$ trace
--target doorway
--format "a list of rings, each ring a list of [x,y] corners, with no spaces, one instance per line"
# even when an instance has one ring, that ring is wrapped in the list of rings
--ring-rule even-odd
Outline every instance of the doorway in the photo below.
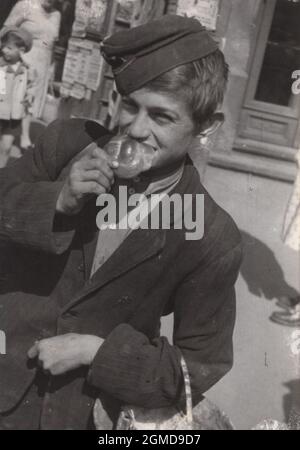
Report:
[[[260,153],[276,158],[292,161],[300,142],[299,124],[300,112],[300,96],[292,94],[292,85],[294,81],[292,77],[293,72],[300,69],[300,0],[264,0],[262,4],[255,49],[252,61],[249,80],[237,134],[237,139],[240,145],[243,140],[247,141],[247,148],[251,147],[254,153]]]

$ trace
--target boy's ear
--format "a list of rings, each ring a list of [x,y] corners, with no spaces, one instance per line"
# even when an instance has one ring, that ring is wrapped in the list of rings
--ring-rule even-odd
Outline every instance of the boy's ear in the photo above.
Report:
[[[223,125],[225,118],[224,114],[220,112],[214,113],[209,122],[206,123],[199,132],[198,135],[201,138],[206,138],[213,134],[214,133],[219,129],[219,127]]]

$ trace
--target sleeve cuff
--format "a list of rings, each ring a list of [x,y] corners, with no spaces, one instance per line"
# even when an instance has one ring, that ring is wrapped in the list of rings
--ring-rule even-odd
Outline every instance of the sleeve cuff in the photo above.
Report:
[[[141,333],[136,331],[129,324],[121,324],[114,329],[108,336],[98,351],[90,368],[88,375],[88,383],[99,389],[109,386],[114,377],[119,378],[120,376],[120,368],[125,368],[123,381],[125,383],[129,381],[125,378],[132,378],[136,371],[137,365],[139,366],[141,362],[141,353],[140,349],[142,345],[146,345],[150,343],[147,337]]]

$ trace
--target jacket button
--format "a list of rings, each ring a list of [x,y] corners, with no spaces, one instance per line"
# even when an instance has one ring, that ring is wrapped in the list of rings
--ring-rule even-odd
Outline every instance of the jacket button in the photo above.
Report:
[[[125,296],[121,297],[118,301],[119,304],[129,304],[131,302],[131,298],[128,296]]]
[[[46,330],[41,330],[38,336],[38,340],[41,340],[46,339],[51,337],[51,334]]]
[[[53,332],[50,330],[46,328],[41,328],[39,331],[39,333],[40,339],[44,339],[53,337]]]
[[[84,272],[84,264],[83,263],[78,266],[78,271],[83,272]]]
[[[74,318],[78,317],[78,313],[75,311],[69,311],[63,314],[62,315],[61,317],[64,319]]]

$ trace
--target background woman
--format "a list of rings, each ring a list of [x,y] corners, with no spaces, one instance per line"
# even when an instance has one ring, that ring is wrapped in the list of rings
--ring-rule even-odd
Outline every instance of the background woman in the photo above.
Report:
[[[32,114],[34,118],[40,118],[42,114],[46,97],[52,60],[53,46],[59,35],[59,31],[61,19],[60,13],[56,8],[58,3],[57,0],[21,0],[13,8],[5,23],[5,26],[17,26],[25,29],[30,32],[33,38],[33,46],[31,51],[25,55],[24,59],[32,68],[36,70],[38,78],[35,96],[35,101],[32,110]],[[22,131],[20,145],[22,149],[26,149],[32,145],[29,135],[29,131],[31,115],[27,115],[23,120],[22,125]]]

